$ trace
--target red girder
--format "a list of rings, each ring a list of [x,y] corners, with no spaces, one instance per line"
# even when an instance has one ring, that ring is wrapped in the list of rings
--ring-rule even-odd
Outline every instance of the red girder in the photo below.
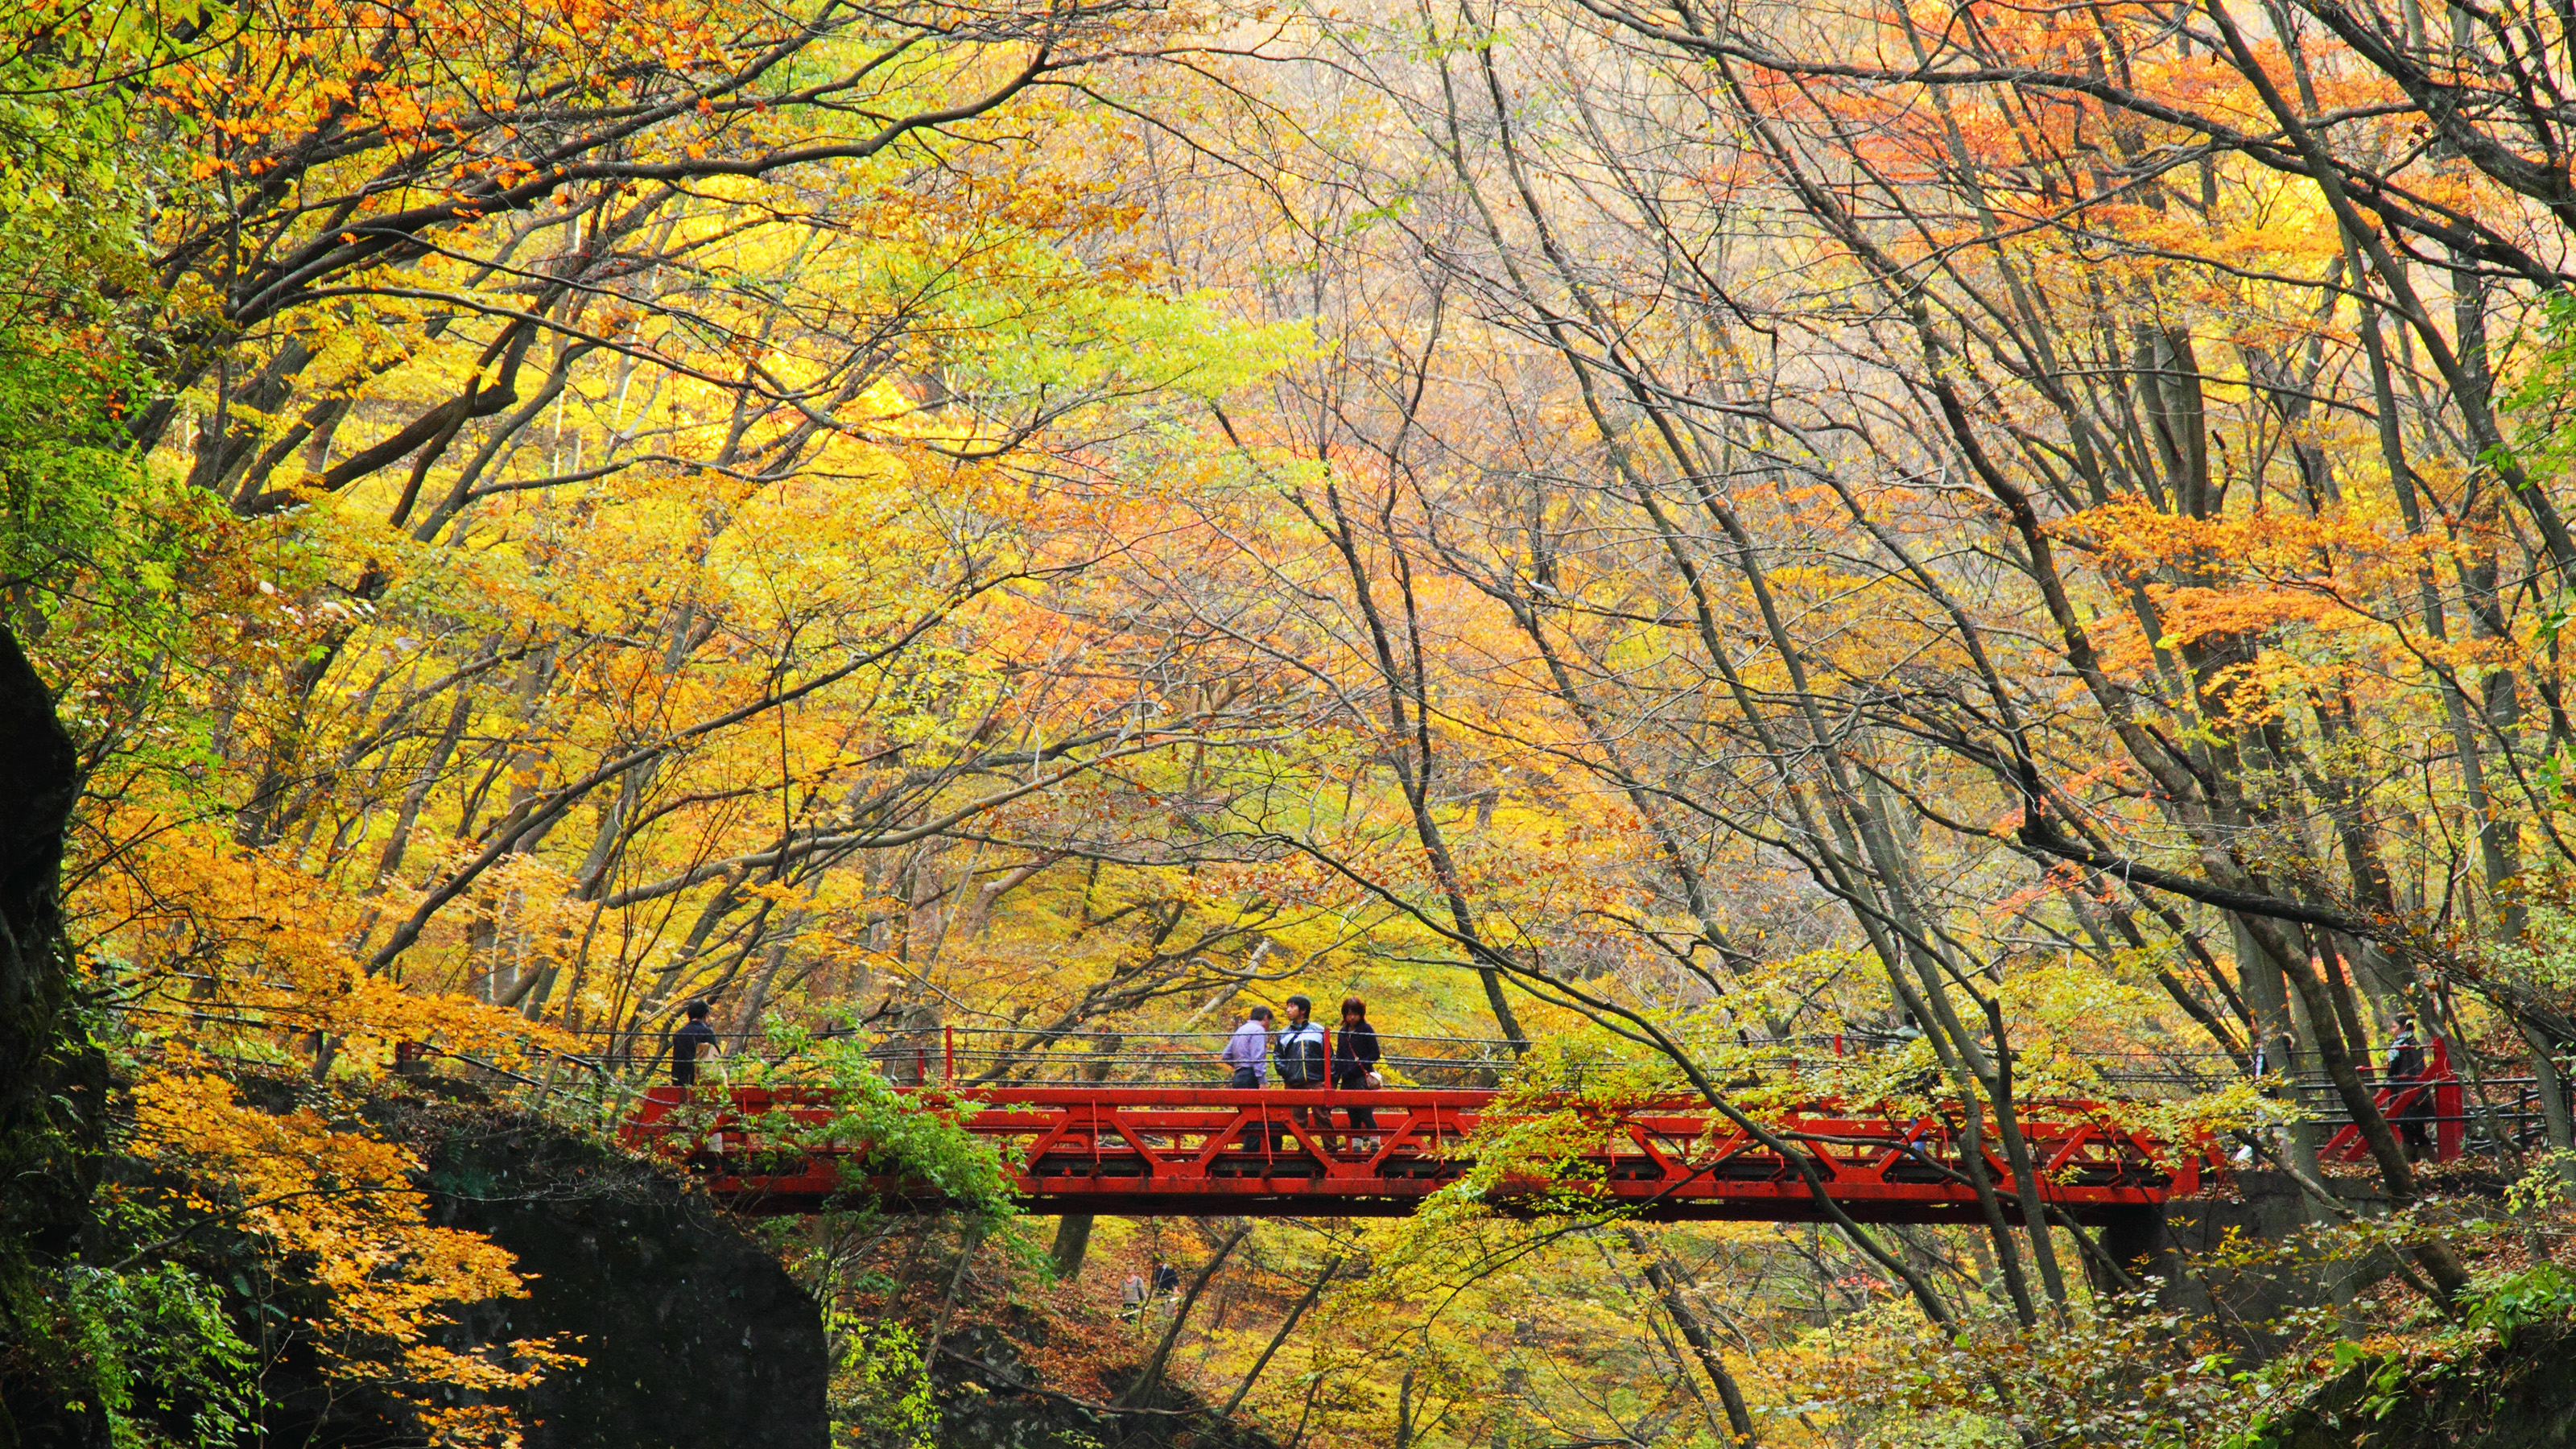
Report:
[[[988,1088],[959,1094],[955,1109],[970,1132],[999,1140],[1025,1208],[1038,1214],[1399,1216],[1470,1169],[1461,1149],[1498,1094],[1470,1090],[1276,1091],[1106,1085]],[[818,1148],[782,1143],[779,1115],[809,1131],[833,1120],[829,1093],[811,1088],[655,1088],[623,1135],[686,1162],[716,1195],[743,1211],[800,1215],[864,1195],[882,1205],[934,1206],[886,1180],[844,1180],[850,1143]],[[1676,1100],[1601,1113],[1599,1146],[1583,1156],[1605,1194],[1653,1219],[1813,1220],[1823,1216],[1803,1175],[1790,1160],[1707,1109]],[[1822,1104],[1764,1118],[1766,1128],[1811,1160],[1831,1199],[1858,1221],[1933,1222],[1979,1217],[1954,1117],[1901,1119]],[[2203,1158],[2117,1124],[2098,1103],[2025,1102],[2022,1119],[2047,1200],[2078,1220],[2094,1220],[2197,1191]],[[2018,1212],[2007,1166],[1989,1147],[1985,1162],[2008,1212]],[[1343,1115],[1352,1107],[1374,1109],[1378,1126],[1353,1132]],[[1320,1119],[1311,1126],[1293,1120],[1292,1107]]]
[[[2430,1121],[2437,1161],[2447,1163],[2459,1159],[2464,1147],[2464,1099],[2462,1089],[2449,1064],[2447,1041],[2435,1036],[2428,1061],[2415,1078],[2394,1080],[2374,1094],[2374,1103],[2394,1128],[2398,1119],[2409,1114]],[[2319,1154],[2326,1161],[2355,1162],[2363,1160],[2369,1152],[2357,1124],[2346,1124],[2329,1141]]]

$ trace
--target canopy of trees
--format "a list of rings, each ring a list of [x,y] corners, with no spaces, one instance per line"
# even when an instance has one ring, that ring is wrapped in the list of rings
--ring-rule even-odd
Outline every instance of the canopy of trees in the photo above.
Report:
[[[517,1290],[504,1253],[420,1218],[401,1151],[334,1110],[416,1047],[505,1068],[584,1057],[608,1096],[655,1073],[682,1005],[705,999],[727,1037],[975,1027],[1003,1078],[1143,1032],[1222,1030],[1254,1001],[1364,994],[1382,1031],[1481,1038],[1516,1082],[1695,1095],[1752,1117],[1803,1094],[1956,1098],[2011,1162],[1980,1227],[1639,1229],[1587,1211],[1516,1223],[1460,1200],[1408,1224],[1263,1226],[1182,1355],[1291,1443],[2217,1443],[2364,1351],[2413,1365],[2576,1302],[2557,1270],[2576,1181],[2576,726],[2569,717],[2576,199],[2569,14],[2420,4],[1530,0],[1369,6],[544,0],[96,6],[36,0],[0,25],[0,694],[25,785],[3,789],[10,1171],[65,1184],[2,1282],[13,1328],[88,1325],[23,1359],[132,1432],[232,1441],[289,1342],[457,1444],[508,1434],[505,1395],[570,1347],[440,1348],[454,1305]],[[2043,1220],[2015,1105],[2034,1095],[2108,1096],[2320,1187],[2319,1134],[2253,1083],[2257,1062],[2321,1075],[2396,1216],[2371,1228],[2314,1199],[2331,1251],[2396,1269],[2260,1374],[2237,1374],[2203,1326],[2143,1309],[2091,1235]],[[2541,1144],[2487,1159],[2482,1199],[2413,1162],[2370,1074],[2409,1014],[2483,1104],[2528,1100]],[[990,1213],[949,1225],[817,1227],[796,1245],[836,1304],[864,1303],[887,1253],[1033,1282],[1028,1231]],[[853,1443],[925,1432],[903,1345],[848,1309]],[[203,1252],[303,1284],[272,1319]],[[1838,1035],[1885,1049],[1789,1067],[1781,1044]],[[143,1321],[195,1324],[177,1358],[147,1363]]]

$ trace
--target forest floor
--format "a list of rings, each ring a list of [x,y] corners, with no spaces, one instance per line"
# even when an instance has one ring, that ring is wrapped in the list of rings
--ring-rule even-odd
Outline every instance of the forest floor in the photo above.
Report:
[[[1131,1312],[1121,1301],[1127,1280],[1151,1281],[1155,1241],[1190,1236],[1191,1223],[1106,1224],[1077,1276],[1059,1281],[1008,1264],[1007,1255],[979,1254],[948,1297],[944,1262],[894,1262],[882,1288],[851,1305],[908,1330],[934,1356],[933,1380],[941,1393],[942,1445],[965,1449],[1007,1445],[1043,1449],[1092,1444],[1140,1449],[1275,1449],[1283,1441],[1263,1431],[1253,1407],[1284,1392],[1293,1408],[1295,1379],[1283,1363],[1270,1396],[1247,1397],[1247,1410],[1228,1420],[1215,1409],[1240,1386],[1209,1371],[1215,1335],[1234,1319],[1273,1328],[1289,1309],[1290,1298],[1270,1293],[1249,1275],[1219,1275],[1176,1341],[1160,1385],[1138,1405],[1125,1400],[1172,1321],[1175,1295],[1167,1294]]]

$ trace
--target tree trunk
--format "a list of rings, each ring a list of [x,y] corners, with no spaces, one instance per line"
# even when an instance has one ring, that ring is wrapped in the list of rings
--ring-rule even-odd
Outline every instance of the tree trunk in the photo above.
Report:
[[[1637,1228],[1628,1227],[1621,1229],[1628,1248],[1640,1258],[1649,1281],[1716,1389],[1736,1443],[1750,1447],[1758,1442],[1746,1402],[1706,1328],[1687,1302],[1677,1268],[1666,1260],[1658,1246],[1649,1244]]]
[[[1209,1260],[1191,1282],[1145,1368],[1116,1403],[1119,1408],[1148,1408],[1164,1376],[1171,1351],[1195,1304],[1231,1252],[1250,1232],[1250,1224],[1246,1222],[1221,1242]]]
[[[1093,1214],[1069,1213],[1061,1217],[1049,1251],[1049,1258],[1058,1279],[1067,1282],[1076,1281],[1084,1264],[1095,1219]]]
[[[1339,1254],[1328,1257],[1318,1277],[1298,1303],[1294,1306],[1219,1413],[1220,1417],[1230,1419],[1239,1408],[1268,1364],[1327,1286],[1343,1261]]]

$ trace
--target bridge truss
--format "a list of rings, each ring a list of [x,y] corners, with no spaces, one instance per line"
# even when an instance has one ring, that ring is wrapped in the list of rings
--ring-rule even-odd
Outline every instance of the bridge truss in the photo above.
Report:
[[[1041,1214],[1395,1217],[1474,1169],[1465,1144],[1496,1112],[1496,1092],[1460,1089],[1349,1091],[1244,1090],[1106,1083],[920,1089],[1001,1150],[1025,1209]],[[1856,1221],[1941,1222],[1981,1217],[1962,1120],[1955,1111],[1908,1118],[1827,1103],[1761,1117],[1785,1153],[1696,1102],[1662,1101],[1615,1109],[1587,1107],[1573,1177],[1603,1198],[1652,1220],[1814,1220],[1826,1216],[1798,1159],[1810,1166],[1825,1195]],[[836,1117],[830,1096],[817,1088],[655,1087],[624,1129],[628,1140],[684,1161],[720,1199],[745,1212],[804,1215],[863,1198],[880,1206],[937,1207],[917,1186],[866,1176],[862,1144],[815,1141]],[[2077,1221],[2100,1222],[2198,1190],[2204,1158],[2119,1123],[2098,1103],[2045,1101],[2022,1104],[2021,1118],[2045,1201]],[[2018,1217],[2019,1202],[1989,1122],[1978,1153],[2007,1215]],[[1541,1182],[1507,1179],[1495,1185],[1495,1202],[1535,1209]],[[1351,1108],[1374,1112],[1375,1127],[1352,1127]]]

